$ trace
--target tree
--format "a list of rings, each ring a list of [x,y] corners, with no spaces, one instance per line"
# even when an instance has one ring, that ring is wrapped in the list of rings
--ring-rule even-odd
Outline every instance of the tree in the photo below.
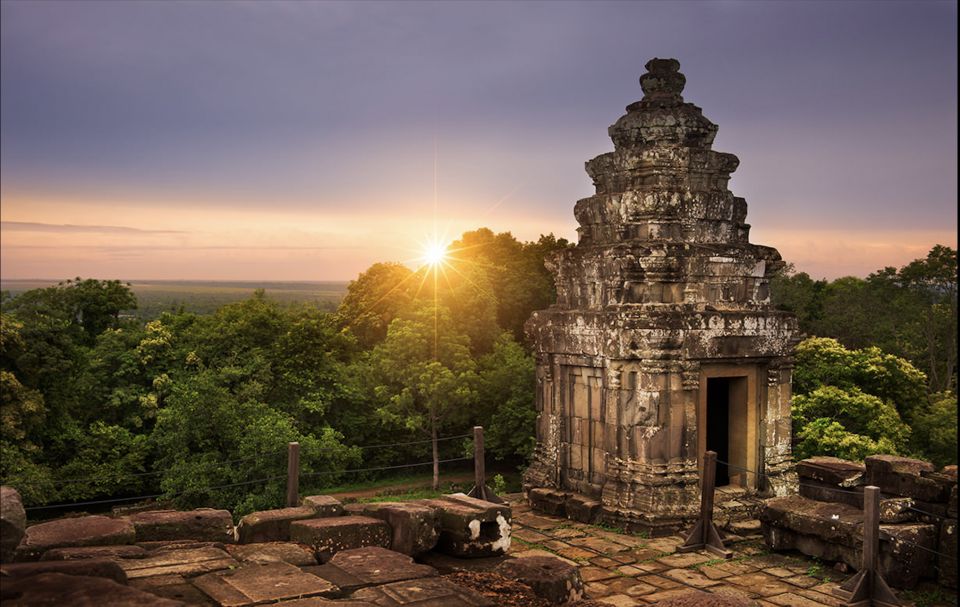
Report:
[[[388,325],[402,312],[408,309],[415,298],[419,281],[415,279],[414,274],[410,269],[400,263],[376,263],[349,284],[346,294],[337,311],[338,325],[349,329],[356,338],[360,347],[366,349],[374,346],[385,338]]]
[[[916,413],[913,420],[914,444],[916,449],[924,454],[939,467],[958,463],[958,414],[957,395],[951,391],[932,395],[929,405]]]
[[[793,400],[792,409],[794,427],[798,429],[797,436],[799,442],[794,451],[797,458],[806,458],[816,455],[828,455],[848,459],[861,460],[868,455],[879,453],[895,454],[904,452],[910,435],[910,428],[902,421],[893,405],[877,397],[863,392],[855,387],[844,389],[833,386],[822,386],[807,395],[796,395]]]
[[[926,376],[906,360],[883,352],[878,348],[872,347],[856,350],[847,349],[836,340],[828,338],[810,338],[800,343],[795,350],[796,364],[793,380],[794,394],[809,394],[824,386],[833,386],[846,390],[857,389],[892,404],[902,418],[909,420],[913,411],[927,402]]]
[[[535,435],[536,412],[534,404],[535,380],[535,364],[533,358],[513,338],[511,333],[505,331],[495,343],[491,352],[479,360],[478,367],[479,380],[477,389],[479,405],[480,423],[488,425],[486,436],[487,448],[499,460],[512,459],[526,462],[532,453],[536,442]]]
[[[935,245],[924,259],[918,259],[903,267],[897,275],[903,286],[919,298],[925,310],[922,332],[931,392],[957,390],[957,250],[941,245]]]
[[[564,239],[558,239],[551,234],[541,236],[537,242],[520,243],[510,232],[496,234],[485,227],[465,234],[450,245],[450,263],[454,268],[475,267],[485,270],[489,278],[497,308],[496,315],[500,328],[511,332],[518,341],[524,340],[523,326],[533,311],[547,307],[556,302],[556,292],[553,278],[544,265],[544,257],[571,245]]]
[[[372,388],[380,404],[377,411],[382,421],[425,433],[431,438],[433,468],[433,489],[439,489],[439,432],[457,416],[465,418],[472,404],[476,402],[476,382],[475,363],[471,355],[469,339],[452,320],[448,310],[442,307],[424,306],[414,311],[409,318],[398,318],[390,323],[385,340],[374,349],[370,357],[370,364],[376,375],[377,384]]]
[[[870,274],[867,278],[843,277],[830,282],[824,280],[814,281],[804,273],[794,273],[791,265],[772,281],[771,298],[775,304],[796,314],[801,331],[808,335],[835,338],[847,348],[877,347],[889,354],[906,359],[926,373],[930,393],[957,389],[957,250],[936,244],[924,258],[915,260],[899,269],[887,267]]]

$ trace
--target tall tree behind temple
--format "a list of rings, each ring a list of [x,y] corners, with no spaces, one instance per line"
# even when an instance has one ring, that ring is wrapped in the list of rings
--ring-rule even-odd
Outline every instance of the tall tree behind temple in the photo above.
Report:
[[[791,267],[773,282],[771,290],[775,303],[797,314],[802,331],[808,335],[835,338],[848,348],[878,347],[885,352],[908,359],[927,374],[929,392],[957,391],[957,250],[941,245],[935,245],[925,258],[915,260],[899,269],[888,267],[877,271],[866,278],[844,277],[833,281],[813,280],[805,272],[795,273]]]

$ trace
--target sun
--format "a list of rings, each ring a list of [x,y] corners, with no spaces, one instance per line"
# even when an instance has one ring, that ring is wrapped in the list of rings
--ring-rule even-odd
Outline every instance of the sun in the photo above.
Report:
[[[436,267],[444,263],[447,257],[447,245],[434,241],[425,244],[421,258],[425,265]]]

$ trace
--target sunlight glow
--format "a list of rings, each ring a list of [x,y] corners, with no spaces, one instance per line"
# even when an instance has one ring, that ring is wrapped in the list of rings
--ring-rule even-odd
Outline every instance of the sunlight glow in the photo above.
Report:
[[[439,266],[446,260],[447,254],[447,245],[446,245],[436,241],[427,243],[424,247],[423,254],[421,258],[424,264],[433,267]]]

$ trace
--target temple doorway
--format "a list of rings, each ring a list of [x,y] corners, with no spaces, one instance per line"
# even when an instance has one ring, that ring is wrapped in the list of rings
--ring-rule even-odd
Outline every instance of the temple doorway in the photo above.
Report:
[[[756,399],[753,393],[755,384],[755,369],[717,367],[707,370],[702,378],[698,426],[700,456],[708,450],[717,452],[716,486],[755,487],[757,466],[756,455]]]

